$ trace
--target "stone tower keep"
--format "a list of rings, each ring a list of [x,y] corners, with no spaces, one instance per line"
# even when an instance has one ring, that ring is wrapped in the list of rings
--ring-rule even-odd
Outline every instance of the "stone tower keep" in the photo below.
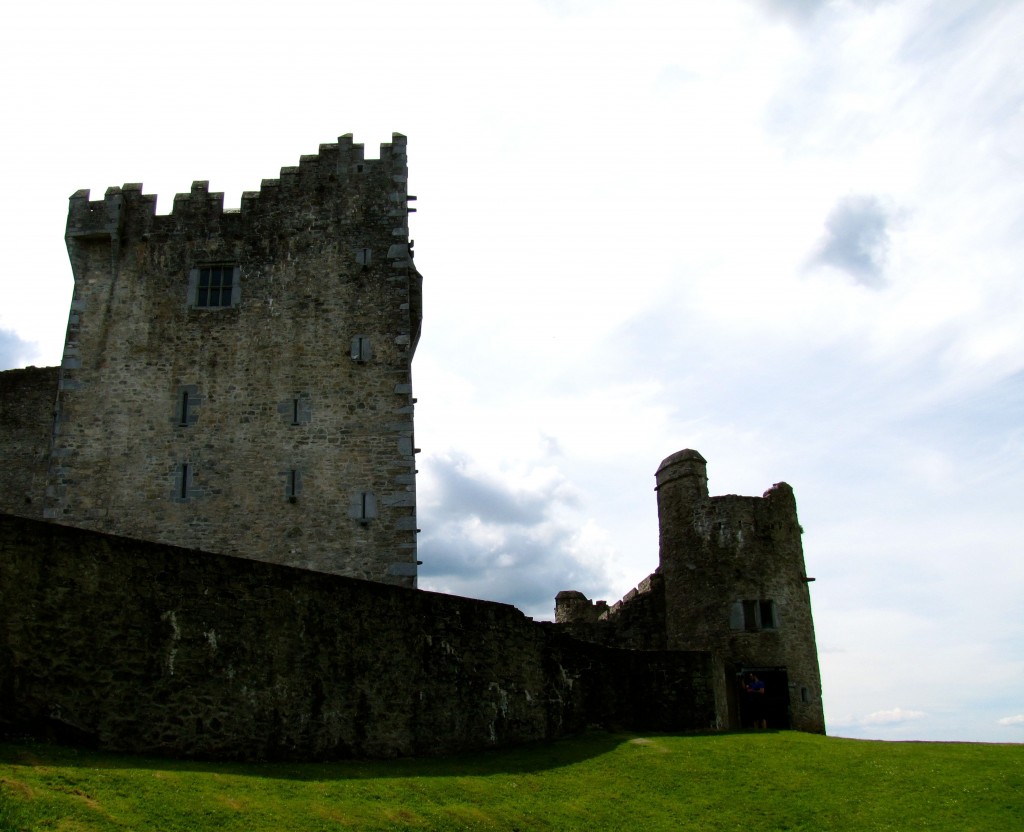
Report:
[[[660,532],[660,571],[664,579],[666,636],[668,649],[711,650],[723,658],[728,673],[738,681],[728,687],[742,711],[739,678],[752,671],[762,677],[772,698],[775,722],[805,731],[824,732],[819,669],[802,544],[793,490],[785,483],[776,484],[761,497],[708,496],[706,462],[698,452],[685,449],[664,459],[656,474]]]
[[[137,184],[109,188],[101,201],[80,190],[70,200],[66,237],[75,283],[60,377],[44,514],[56,522],[213,552],[239,555],[361,578],[414,586],[417,569],[415,478],[411,363],[421,328],[421,279],[413,264],[408,224],[406,137],[396,133],[374,161],[347,134],[242,196],[240,211],[223,210],[223,194],[209,192],[207,182],[194,182],[190,193],[176,195],[170,215],[156,215],[156,199]]]
[[[556,596],[555,623],[575,637],[613,646],[645,650],[705,651],[714,654],[724,675],[719,682],[728,705],[720,727],[750,727],[763,704],[768,727],[825,733],[817,652],[805,566],[793,490],[781,482],[760,497],[708,496],[706,460],[696,451],[687,448],[666,458],[655,473],[660,532],[660,567],[614,605],[591,601],[578,591],[562,591]],[[754,672],[765,684],[765,699],[754,701],[744,692],[744,682]]]

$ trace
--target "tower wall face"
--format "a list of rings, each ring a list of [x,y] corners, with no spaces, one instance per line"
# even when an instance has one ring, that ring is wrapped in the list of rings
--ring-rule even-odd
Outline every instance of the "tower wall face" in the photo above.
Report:
[[[719,654],[734,673],[744,668],[786,668],[789,686],[789,712],[793,729],[825,732],[816,644],[796,506],[792,488],[780,482],[760,498],[736,496],[706,497],[706,465],[701,457],[675,460],[676,454],[659,468],[660,569],[664,577],[668,648],[672,649],[711,650]],[[694,482],[704,477],[703,497]]]
[[[396,134],[377,160],[363,160],[362,147],[345,136],[243,196],[240,211],[223,211],[223,194],[209,193],[206,182],[193,183],[191,194],[177,195],[170,215],[155,215],[156,199],[135,185],[109,189],[103,201],[90,201],[86,190],[70,199],[67,238],[75,285],[59,388],[57,416],[44,514],[57,522],[214,552],[239,555],[377,581],[414,585],[416,570],[415,478],[411,365],[421,319],[420,279],[408,251],[406,138]]]
[[[0,511],[40,520],[44,514],[42,496],[45,486],[59,368],[53,367],[40,368],[30,367],[0,372],[0,446],[3,450],[3,472],[0,476]]]

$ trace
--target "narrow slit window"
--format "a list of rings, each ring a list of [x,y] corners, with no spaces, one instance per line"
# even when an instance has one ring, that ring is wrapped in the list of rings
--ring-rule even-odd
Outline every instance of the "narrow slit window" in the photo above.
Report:
[[[188,478],[189,480],[190,467],[188,463],[183,463],[181,469],[181,480],[179,496],[182,500],[187,499],[188,493]]]
[[[366,336],[357,336],[352,339],[350,352],[352,360],[361,363],[369,361],[372,355],[370,338]]]
[[[298,473],[296,469],[291,469],[289,474],[288,493],[289,498],[293,500],[297,497],[298,493],[297,485]]]
[[[294,427],[309,424],[312,417],[312,406],[309,394],[301,392],[292,392],[289,397],[279,401],[276,409],[282,420],[286,424]]]
[[[349,517],[365,525],[371,520],[377,518],[378,514],[376,495],[371,491],[365,491],[352,494],[350,501]]]
[[[199,417],[199,411],[203,402],[197,385],[193,384],[179,385],[174,394],[174,410],[172,418],[173,424],[180,428],[188,427],[196,424]]]

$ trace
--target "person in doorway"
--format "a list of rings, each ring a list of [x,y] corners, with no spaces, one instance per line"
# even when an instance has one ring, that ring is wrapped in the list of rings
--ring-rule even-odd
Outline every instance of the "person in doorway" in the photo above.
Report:
[[[754,729],[767,729],[766,717],[765,684],[755,673],[749,673],[744,684],[747,704],[747,710],[752,720]]]

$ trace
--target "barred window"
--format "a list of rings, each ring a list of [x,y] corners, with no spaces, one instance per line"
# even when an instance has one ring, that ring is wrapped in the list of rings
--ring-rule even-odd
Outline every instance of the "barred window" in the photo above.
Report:
[[[197,295],[196,306],[201,307],[216,307],[231,306],[231,301],[233,266],[212,266],[200,268],[199,283],[197,289]]]
[[[212,309],[229,308],[238,304],[240,271],[238,265],[226,264],[200,266],[190,271],[189,299],[192,306],[196,308]]]

